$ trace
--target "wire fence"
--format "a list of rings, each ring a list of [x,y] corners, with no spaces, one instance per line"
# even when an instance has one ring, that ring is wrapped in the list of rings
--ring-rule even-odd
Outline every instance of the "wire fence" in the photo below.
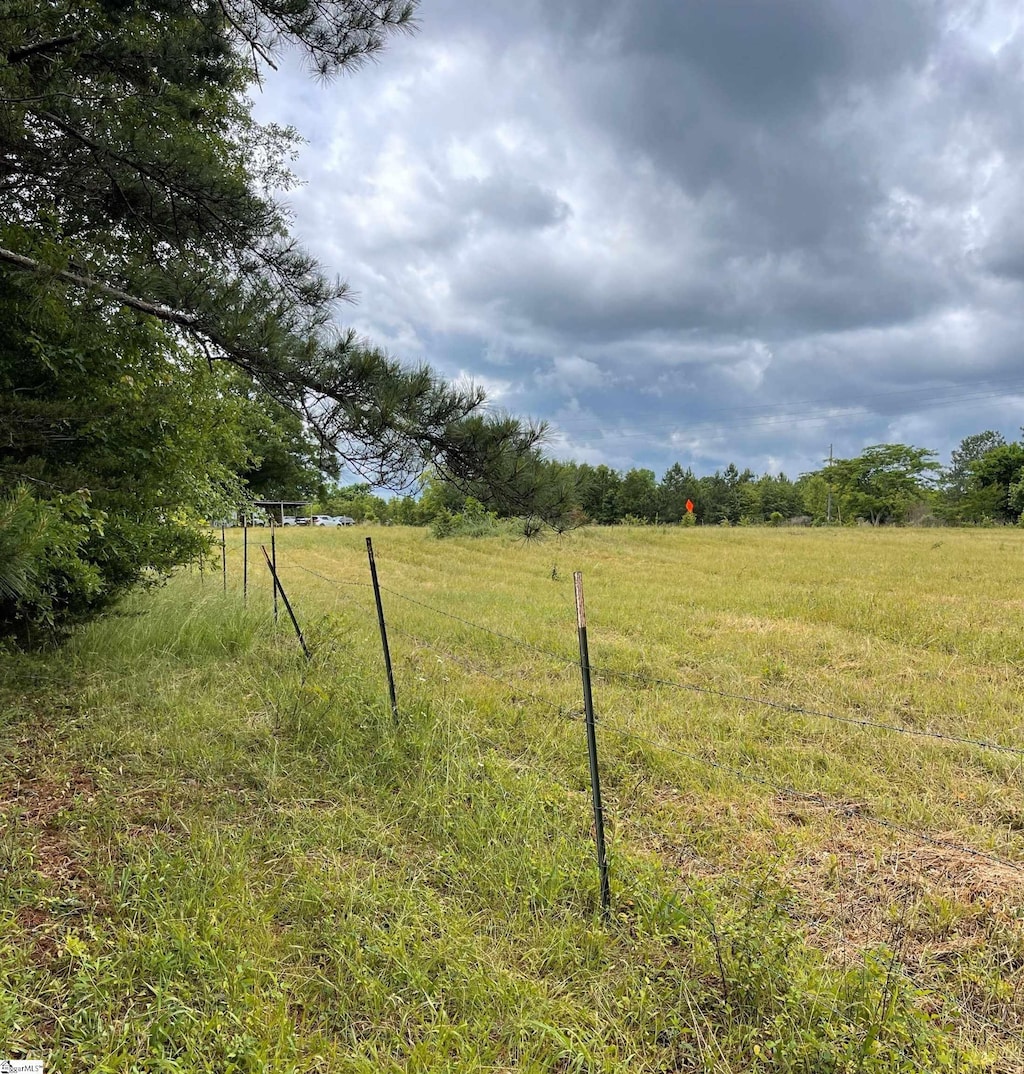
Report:
[[[696,752],[622,724],[599,712],[595,717],[602,734],[610,734],[653,751],[667,754],[767,791],[781,799],[811,804],[833,815],[855,816],[858,821],[920,842],[993,863],[1017,873],[1024,873],[1024,864],[1000,854],[931,833],[874,813],[867,805],[830,797],[817,791],[806,791],[772,779],[751,767],[736,767],[704,752]],[[1024,748],[982,738],[904,726],[869,716],[849,716],[822,709],[614,667],[591,664],[588,670],[599,678],[692,693],[778,712],[821,719],[858,728],[946,744],[959,749],[986,751],[1009,757],[1024,757]],[[469,674],[485,678],[501,687],[518,702],[536,705],[560,719],[580,721],[584,714],[577,702],[556,702],[509,680],[506,672],[485,665],[478,659],[453,651],[451,647],[390,622],[388,631]],[[379,585],[380,593],[443,619],[498,640],[516,650],[546,658],[565,670],[581,671],[579,657],[542,646],[458,614],[386,585]],[[371,582],[327,574],[288,558],[281,561],[287,569],[301,572],[339,590],[374,590]],[[370,616],[373,608],[349,601],[351,605]]]
[[[873,713],[854,715],[651,673],[589,662],[589,656],[538,644],[378,581],[374,569],[369,580],[345,577],[301,563],[277,549],[274,587],[285,598],[284,578],[296,582],[302,575],[319,583],[335,600],[366,620],[368,645],[375,616],[379,621],[393,711],[400,720],[402,693],[396,689],[388,637],[398,642],[398,671],[410,677],[402,688],[411,688],[424,653],[470,679],[485,679],[510,713],[544,713],[545,722],[541,733],[522,722],[510,727],[489,725],[471,731],[480,747],[497,753],[512,770],[560,787],[574,808],[583,808],[589,791],[578,767],[567,779],[557,766],[584,762],[581,726],[587,723],[586,698],[581,706],[581,682],[589,672],[600,682],[633,685],[638,689],[689,693],[737,705],[846,726],[883,739],[892,736],[948,748],[970,760],[983,753],[1002,758],[1011,765],[989,770],[1008,784],[1020,777],[1024,749],[1011,743],[939,730],[936,715],[927,727],[904,726]],[[877,806],[779,780],[759,762],[732,764],[715,750],[636,727],[624,716],[621,692],[597,701],[593,719],[601,741],[616,740],[658,756],[682,761],[704,773],[761,789],[779,801],[811,808],[849,828],[872,827],[895,840],[890,851],[873,850],[893,873],[909,865],[913,853],[904,856],[906,843],[943,852],[954,868],[963,868],[967,859],[999,869],[1000,883],[1024,874],[1020,844],[1011,832],[1004,853],[919,827],[877,812]],[[648,814],[635,814],[613,796],[614,829],[611,849],[628,850],[629,833],[656,821]],[[595,763],[591,768],[592,832],[601,828],[602,807]],[[659,838],[690,864],[703,860],[695,849],[661,833]],[[465,633],[448,629],[453,622],[472,634],[501,644],[464,647]],[[851,843],[840,838],[831,843],[837,855],[850,855],[853,868],[861,868]],[[815,928],[834,931],[839,948],[859,948],[836,926],[818,922]],[[394,612],[399,604],[418,610],[412,621],[437,626],[414,626]],[[575,763],[563,732],[570,728],[581,737]],[[969,1019],[977,1026],[993,1027],[978,1010]],[[606,864],[599,846],[602,887],[607,890]],[[933,858],[921,857],[918,876]],[[1016,1036],[1013,1027],[999,1026],[1007,1036]],[[669,769],[669,780],[678,780],[678,770]],[[384,597],[392,613],[385,617]],[[912,984],[915,977],[899,971]],[[943,969],[955,974],[955,964]],[[973,987],[965,977],[962,988]]]
[[[643,673],[590,664],[592,673],[599,676],[670,688],[725,700],[736,701],[789,714],[804,715],[871,729],[883,730],[897,734],[981,748],[1024,758],[1024,748],[968,736],[955,735],[932,730],[902,726],[871,718],[847,716],[801,705],[690,683],[685,683]],[[520,649],[533,652],[570,666],[577,666],[579,658],[542,647],[467,619],[386,586],[381,586],[381,592],[444,618],[508,642]],[[289,560],[289,566],[336,586],[372,588],[371,583],[333,578]]]
[[[874,813],[866,804],[833,798],[817,791],[806,791],[774,780],[750,766],[739,768],[706,753],[682,748],[678,743],[657,738],[597,713],[595,718],[602,735],[609,734],[656,752],[667,754],[770,792],[780,799],[812,805],[832,815],[854,817],[860,822],[915,841],[993,863],[1015,873],[1024,873],[1024,864],[1000,854],[916,828]],[[849,716],[821,709],[650,674],[588,663],[588,671],[599,678],[686,692],[795,715],[821,719],[873,731],[944,743],[958,748],[1024,758],[1023,748],[982,738],[904,726],[868,716]],[[454,652],[450,646],[390,622],[386,631],[470,675],[482,677],[502,688],[512,703],[536,705],[558,720],[580,722],[586,715],[577,702],[553,701],[508,679],[508,673],[463,653]],[[552,661],[563,671],[582,671],[580,657],[540,646],[385,585],[377,585],[376,592],[499,641],[517,650]],[[277,566],[302,573],[332,587],[337,602],[342,600],[362,614],[373,616],[374,607],[354,600],[350,595],[363,590],[368,596],[376,591],[373,582],[330,575],[287,557],[278,557]],[[286,596],[278,574],[272,567],[279,593]],[[305,640],[293,616],[297,635],[305,650]],[[389,670],[392,698],[395,686]],[[552,773],[544,774],[554,782],[559,782]],[[383,606],[380,625],[384,635]]]

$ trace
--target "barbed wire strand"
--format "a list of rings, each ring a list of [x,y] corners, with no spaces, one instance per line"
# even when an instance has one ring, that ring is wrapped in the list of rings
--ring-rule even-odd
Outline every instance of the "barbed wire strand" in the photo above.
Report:
[[[786,713],[806,715],[870,729],[884,730],[894,733],[963,745],[1024,757],[1024,748],[1010,746],[988,740],[902,726],[878,720],[845,716],[788,702],[783,702],[666,679],[637,672],[631,672],[590,664],[591,673],[622,679],[629,679],[714,697],[742,702]],[[532,650],[569,666],[578,666],[578,659],[549,650],[438,608],[389,588],[381,586],[383,592],[472,628],[502,639],[522,648]]]
[[[758,785],[788,799],[813,804],[830,811],[857,817],[868,823],[908,836],[918,841],[984,859],[1018,872],[1024,872],[1024,866],[1003,857],[963,844],[933,836],[905,825],[853,809],[817,793],[801,792],[795,788],[779,784],[704,756],[687,751],[601,719],[598,724],[601,728],[655,749],[659,749],[726,773],[742,781]],[[511,683],[497,675],[462,660],[446,650],[406,631],[396,628],[396,632],[439,653],[458,665],[492,679],[510,689],[516,689]],[[525,696],[553,710],[562,718],[578,720],[580,714],[566,712],[564,708],[524,691]]]
[[[402,600],[464,625],[507,641],[521,648],[527,649],[544,655],[568,666],[578,665],[578,660],[572,657],[543,648],[515,637],[474,622],[401,593],[388,587],[381,586],[381,591]]]
[[[389,625],[388,630],[437,653],[467,671],[484,676],[504,686],[514,693],[552,710],[561,715],[572,717],[572,713],[566,711],[566,706],[556,704],[528,691],[521,689],[504,678],[488,670],[457,656],[441,646],[401,628]]]
[[[1012,870],[1024,873],[1024,865],[985,851],[952,841],[929,835],[910,827],[848,807],[843,810],[843,803],[831,800],[820,794],[802,792],[794,788],[778,784],[745,771],[681,749],[599,719],[598,726],[602,729],[642,743],[650,747],[668,752],[727,773],[743,781],[759,785],[789,799],[810,803],[832,811],[859,818],[864,821],[911,837],[922,842],[957,851],[996,863]]]
[[[981,739],[907,727],[864,718],[843,716],[838,714],[784,702],[668,680],[635,672],[621,671],[591,664],[590,669],[592,673],[620,679],[632,679],[691,692],[744,702],[779,711],[812,716],[868,728],[874,728],[911,736],[928,738],[977,747],[1024,757],[1024,749]]]
[[[1024,755],[1024,750],[982,740],[947,735],[856,719],[752,697],[707,689],[649,676],[591,665],[591,672],[636,680],[738,700],[782,710],[835,719],[844,722],[943,740],[1005,752]],[[748,772],[681,749],[602,720],[602,729],[727,773],[743,781],[759,785],[789,799],[808,802],[833,811],[841,805],[822,796],[799,791],[753,775]],[[856,815],[866,822],[906,835],[919,841],[994,862],[1015,871],[1024,872],[1024,866],[994,854],[948,840],[941,839],[886,819],[846,809],[848,815]],[[525,648],[540,652],[572,665],[578,662],[447,612],[383,586],[381,590],[408,602]],[[492,679],[511,689],[516,689],[507,680],[461,660],[449,651],[393,625],[391,630],[443,655],[456,664]],[[563,718],[578,719],[558,706],[522,690],[523,695],[550,708]],[[318,573],[307,568],[300,568],[312,574]],[[369,583],[349,583],[365,586]]]
[[[362,588],[372,588],[371,584],[367,582],[363,582],[333,578],[325,575],[313,569],[297,563],[289,558],[284,558],[284,564],[288,567],[293,567],[306,573],[316,577],[321,580],[333,585],[357,587]],[[283,559],[279,552],[279,559]]]

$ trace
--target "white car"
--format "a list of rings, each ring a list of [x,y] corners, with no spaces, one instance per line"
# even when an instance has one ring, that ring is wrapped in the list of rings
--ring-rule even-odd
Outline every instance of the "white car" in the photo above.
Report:
[[[337,526],[342,524],[337,517],[324,515],[314,515],[312,518],[312,524],[315,526]]]

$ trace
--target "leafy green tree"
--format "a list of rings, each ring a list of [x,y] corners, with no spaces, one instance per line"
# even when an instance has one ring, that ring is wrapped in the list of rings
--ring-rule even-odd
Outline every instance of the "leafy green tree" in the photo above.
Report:
[[[828,519],[828,506],[831,487],[830,478],[825,471],[801,475],[795,485],[801,500],[801,513],[805,514],[810,517],[815,524],[824,524]],[[833,508],[833,521],[837,519],[838,512]]]
[[[246,94],[278,48],[299,49],[319,76],[330,76],[378,52],[392,33],[410,27],[414,4],[386,0],[0,0],[0,298],[10,332],[2,387],[6,437],[0,447],[0,492],[10,500],[26,482],[40,505],[61,512],[79,488],[88,489],[94,525],[78,552],[103,578],[85,605],[101,608],[132,580],[170,569],[197,551],[203,539],[193,523],[229,484],[231,467],[247,467],[254,484],[283,482],[275,447],[253,459],[238,431],[256,396],[298,413],[325,460],[337,456],[378,484],[405,481],[428,465],[490,503],[532,504],[544,490],[539,447],[544,429],[482,412],[483,392],[446,384],[426,368],[410,368],[334,323],[338,300],[347,294],[289,235],[287,210],[275,197],[293,181],[286,167],[295,132],[254,122]],[[75,462],[61,447],[89,445]]]
[[[428,521],[444,513],[455,514],[462,510],[466,501],[466,494],[442,478],[437,472],[429,471],[420,478],[421,488],[420,504]]]
[[[702,477],[699,482],[700,496],[695,501],[697,505],[698,520],[704,524],[737,523],[741,516],[742,499],[741,490],[753,480],[753,473],[748,469],[740,470],[731,462],[723,472],[717,471],[713,474]]]
[[[332,328],[336,301],[346,294],[289,235],[286,211],[270,194],[290,181],[285,164],[294,133],[253,121],[245,94],[274,50],[285,45],[302,50],[319,74],[327,76],[379,51],[392,31],[410,26],[414,4],[379,0],[214,0],[7,0],[0,23],[0,148],[6,172],[0,179],[0,261],[62,287],[68,303],[132,309],[174,326],[216,361],[232,363],[278,401],[300,409],[316,434],[379,485],[411,476],[429,461],[456,480],[509,485],[510,494],[529,495],[515,480],[523,474],[508,457],[537,446],[541,430],[480,413],[482,391],[450,387],[426,369],[408,369],[353,334]]]
[[[882,444],[868,447],[856,458],[834,460],[829,469],[816,472],[818,476],[831,479],[844,519],[862,518],[874,525],[904,522],[910,508],[928,498],[934,483],[934,474],[941,468],[934,460],[935,452],[901,444]]]
[[[337,456],[325,451],[308,433],[297,414],[264,395],[254,398],[244,417],[244,438],[252,460],[239,472],[247,490],[254,498],[274,500],[319,500],[327,494],[327,478],[337,478],[339,470]]]
[[[615,504],[617,518],[620,520],[628,516],[650,522],[656,521],[658,510],[658,488],[655,473],[648,469],[634,468],[626,473],[617,491]]]
[[[794,482],[787,477],[783,472],[775,476],[767,474],[758,479],[756,483],[760,493],[760,499],[763,519],[767,519],[774,514],[779,514],[785,519],[793,518],[804,513],[802,494]]]
[[[0,512],[0,545],[19,544],[18,534],[38,533],[13,556],[32,585],[9,588],[0,604],[0,633],[13,633],[27,640],[103,609],[126,590],[204,552],[207,540],[198,525],[204,517],[217,516],[242,495],[236,472],[248,459],[240,424],[245,401],[233,394],[223,370],[212,369],[158,326],[127,311],[87,310],[72,318],[65,303],[40,295],[29,305],[20,292],[35,282],[0,274],[0,421],[5,433],[0,450],[0,493],[15,510],[7,516]]]
[[[622,482],[622,477],[614,470],[603,464],[596,465],[583,464],[578,467],[575,476],[575,496],[580,507],[587,517],[600,524],[610,524],[619,520],[618,505],[618,495]]]
[[[395,497],[387,503],[387,517],[389,521],[399,525],[415,526],[427,524],[430,520],[423,509],[421,503],[414,497],[410,495]]]
[[[1005,438],[997,431],[988,430],[965,437],[951,455],[950,465],[942,473],[941,485],[944,493],[953,504],[964,498],[970,490],[974,467],[990,450],[1007,444]]]
[[[665,472],[659,487],[659,514],[663,521],[670,523],[679,522],[686,513],[686,502],[689,500],[694,503],[696,512],[699,499],[699,485],[697,477],[689,467],[684,471],[677,461]]]
[[[988,450],[971,464],[967,492],[962,503],[963,517],[971,521],[980,521],[986,518],[1002,522],[1015,521],[1020,514],[1016,506],[1016,493],[1011,492],[1024,476],[1024,443],[1004,443]]]
[[[386,521],[389,517],[389,504],[381,497],[373,494],[369,483],[355,483],[326,490],[318,498],[315,513],[322,513],[352,517],[356,522],[369,521]]]
[[[1022,472],[1014,482],[1009,486],[1008,495],[1008,502],[1011,509],[1017,513],[1017,518],[1019,522],[1024,523],[1024,472]]]

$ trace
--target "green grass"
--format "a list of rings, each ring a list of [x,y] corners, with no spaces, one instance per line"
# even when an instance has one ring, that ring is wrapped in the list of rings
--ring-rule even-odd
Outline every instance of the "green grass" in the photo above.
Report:
[[[571,571],[584,570],[592,662],[599,667],[848,716],[1022,746],[1020,706],[1024,648],[1024,534],[1013,531],[590,530],[530,545],[506,538],[434,540],[420,530],[279,531],[280,573],[314,652],[307,664],[284,616],[274,629],[263,556],[251,545],[249,607],[241,606],[240,533],[229,532],[229,593],[221,594],[219,574],[186,573],[45,657],[7,656],[0,677],[0,744],[7,762],[0,797],[0,1056],[41,1056],[59,1071],[804,1071],[1022,1070],[1023,873],[946,845],[950,842],[1024,864],[1022,758],[613,675],[594,678],[612,871],[613,916],[599,914],[580,694]],[[364,542],[372,531],[392,643],[401,715],[389,712]],[[522,646],[398,598],[399,593],[528,644]],[[916,829],[944,842],[927,843],[876,822]]]

